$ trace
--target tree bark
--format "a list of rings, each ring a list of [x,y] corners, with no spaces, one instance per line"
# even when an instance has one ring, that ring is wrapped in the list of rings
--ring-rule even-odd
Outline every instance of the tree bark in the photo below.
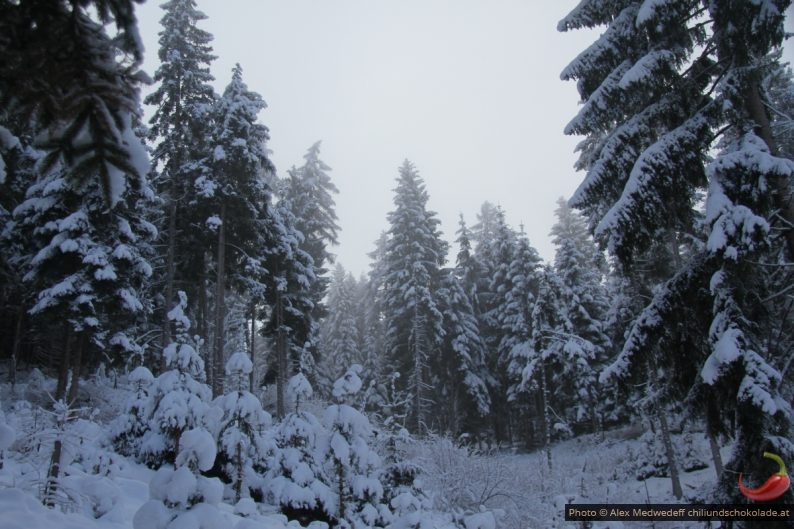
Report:
[[[79,388],[79,380],[82,364],[83,348],[84,350],[86,339],[86,334],[84,330],[78,335],[77,342],[77,346],[73,360],[71,384],[70,384],[67,402],[70,408],[74,408],[77,400]]]
[[[219,227],[216,270],[217,270],[216,284],[214,345],[213,378],[212,385],[213,397],[217,397],[223,394],[223,385],[224,379],[223,375],[225,331],[225,245],[226,203],[222,200],[221,207],[221,223]]]
[[[276,382],[277,400],[277,415],[279,419],[283,419],[285,415],[285,396],[287,363],[286,340],[284,334],[284,320],[282,295],[279,291],[276,295],[275,315],[276,319],[276,344],[277,366]]]
[[[202,252],[200,273],[198,289],[199,303],[197,323],[197,331],[203,345],[199,348],[199,352],[205,360],[205,374],[207,378],[207,384],[212,388],[213,374],[213,367],[212,354],[207,352],[211,349],[209,346],[209,326],[208,322],[209,304],[207,292],[207,282],[208,256],[207,252]]]
[[[662,406],[656,406],[657,416],[658,416],[661,429],[663,442],[666,452],[672,485],[673,493],[676,499],[681,499],[683,495],[678,466],[674,448],[665,412]]]
[[[252,364],[252,368],[249,377],[249,391],[254,395],[255,383],[255,361],[256,327],[256,308],[255,304],[252,304],[251,311],[250,350],[250,359]]]
[[[17,314],[14,339],[12,349],[9,374],[9,379],[12,391],[15,387],[19,354],[22,340],[22,335],[25,312],[25,305],[20,301],[20,303]]]
[[[72,378],[67,397],[67,387],[70,359],[70,328],[67,328],[66,344],[55,397],[56,401],[67,401],[70,409],[74,407],[79,389],[79,376],[81,368],[83,350],[85,343],[85,332],[80,332],[77,341],[77,346],[72,367]],[[48,507],[55,507],[54,495],[58,487],[63,446],[63,440],[58,436],[54,442],[42,499],[44,505]],[[69,416],[58,417],[58,430],[62,433],[65,427],[65,422]]]
[[[710,428],[707,426],[706,430],[706,434],[708,439],[711,452],[715,467],[715,471],[719,480],[723,472],[724,467],[723,462],[721,456],[720,449],[715,436]]]
[[[59,375],[56,387],[55,396],[56,401],[65,399],[68,382],[69,369],[71,361],[71,327],[67,324],[64,335],[63,351],[60,368],[59,369]]]
[[[174,300],[175,256],[176,226],[177,206],[175,198],[170,196],[167,242],[166,259],[165,298],[164,303],[162,321],[162,348],[165,349],[170,343],[172,339],[171,324],[168,314],[172,308],[172,304]],[[161,369],[165,370],[165,357],[161,355]],[[172,183],[171,188],[171,193],[174,194],[174,186]]]
[[[544,435],[544,450],[546,454],[547,462],[549,471],[553,470],[553,463],[551,449],[551,423],[549,411],[549,393],[547,381],[545,365],[541,359],[540,364],[540,391],[542,411],[542,420]]]
[[[422,319],[415,308],[414,311],[412,334],[413,332],[413,383],[414,387],[413,404],[413,414],[415,422],[415,432],[418,436],[422,434],[422,429],[425,424],[423,415],[422,398],[422,389],[423,379],[422,374],[423,364],[422,359],[423,345],[423,324]],[[415,306],[418,300],[414,299]]]

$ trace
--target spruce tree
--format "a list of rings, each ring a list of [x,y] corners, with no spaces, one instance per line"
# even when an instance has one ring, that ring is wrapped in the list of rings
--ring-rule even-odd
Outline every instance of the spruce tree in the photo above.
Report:
[[[781,286],[774,281],[758,281],[768,273],[763,262],[773,253],[790,262],[794,254],[794,203],[791,198],[792,162],[776,156],[777,148],[761,92],[764,73],[778,61],[774,52],[783,41],[783,13],[790,2],[682,2],[665,4],[666,9],[655,9],[639,2],[612,4],[586,1],[559,23],[560,30],[607,25],[603,35],[563,71],[563,78],[577,80],[583,106],[565,132],[586,135],[580,164],[588,174],[570,202],[585,212],[596,234],[626,266],[660,240],[669,244],[680,261],[635,322],[622,351],[602,378],[633,373],[667,373],[663,385],[667,398],[679,399],[692,391],[714,396],[736,413],[738,443],[731,463],[743,468],[758,468],[763,449],[791,455],[794,446],[781,440],[790,437],[791,419],[789,407],[779,405],[783,351],[762,338],[765,329],[782,324],[759,315],[777,313],[768,306]],[[681,236],[698,237],[698,209],[703,189],[706,193],[704,223],[708,232],[691,256],[676,252]],[[730,478],[723,473],[719,495],[726,499],[738,499]]]
[[[164,262],[164,298],[162,306],[163,346],[170,342],[172,330],[169,326],[167,315],[176,302],[174,295],[175,283],[180,282],[194,300],[202,300],[204,296],[205,254],[209,239],[201,228],[204,219],[197,218],[195,208],[190,205],[197,192],[193,182],[201,175],[196,173],[196,167],[202,159],[206,158],[211,124],[211,112],[216,96],[210,84],[214,79],[209,70],[210,63],[215,59],[211,47],[212,35],[198,27],[199,23],[207,18],[197,7],[195,0],[170,0],[161,6],[165,13],[161,21],[158,56],[160,63],[153,80],[160,85],[143,102],[156,108],[150,121],[149,140],[153,145],[154,183],[163,204],[161,234],[165,244],[162,258]],[[207,338],[207,313],[199,309],[205,304],[199,302],[198,332]],[[201,278],[201,284],[197,284],[197,278]]]
[[[438,293],[447,246],[441,238],[435,213],[427,210],[428,195],[424,185],[412,163],[406,160],[400,168],[394,200],[395,209],[388,214],[390,227],[384,250],[384,268],[382,292],[382,312],[387,325],[386,336],[387,369],[399,373],[398,388],[406,391],[410,397],[408,408],[408,418],[411,429],[418,433],[426,431],[429,425],[427,413],[430,405],[429,377],[429,361],[437,354],[443,335],[443,320]]]
[[[481,293],[480,298],[484,311],[482,315],[483,336],[487,348],[486,363],[489,375],[488,381],[491,385],[493,432],[496,439],[501,442],[510,441],[512,437],[510,407],[508,400],[508,390],[510,383],[510,376],[508,372],[510,345],[504,331],[510,308],[508,295],[513,289],[510,272],[510,267],[516,256],[516,233],[505,223],[504,212],[500,209],[495,209],[489,223],[489,236],[480,240],[477,253],[485,264],[489,275],[486,280],[487,288]]]
[[[316,366],[310,351],[314,322],[312,318],[313,302],[311,296],[312,288],[315,278],[312,257],[300,248],[303,236],[295,227],[296,220],[292,212],[291,202],[283,197],[274,205],[272,221],[265,225],[264,267],[267,271],[266,284],[262,306],[262,317],[266,322],[261,331],[272,343],[274,359],[271,363],[271,370],[276,382],[277,404],[277,416],[282,419],[286,413],[286,396],[287,382],[291,376],[299,372],[312,379],[316,378]]]
[[[480,335],[479,325],[470,302],[459,280],[451,269],[444,269],[439,290],[440,306],[443,317],[444,337],[438,355],[430,359],[431,382],[435,413],[434,430],[449,432],[454,435],[466,434],[477,435],[481,433],[483,419],[490,413],[490,396],[487,383],[487,374],[485,366],[485,345]]]
[[[208,214],[205,223],[208,229],[217,232],[215,267],[215,310],[212,388],[216,396],[222,393],[225,337],[226,295],[227,281],[239,292],[246,290],[263,290],[252,283],[265,280],[260,276],[264,271],[261,262],[268,243],[266,236],[267,225],[275,222],[270,203],[270,191],[265,177],[274,170],[267,154],[266,143],[269,138],[267,127],[257,122],[257,116],[266,105],[259,94],[249,91],[242,79],[242,70],[238,63],[233,69],[231,81],[217,102],[212,113],[215,125],[210,142],[211,154],[195,186],[200,188],[197,202]]]
[[[337,264],[333,275],[328,294],[328,316],[320,323],[321,362],[322,368],[320,372],[329,390],[332,382],[342,376],[351,365],[364,363],[364,343],[360,321],[364,317],[360,313],[360,306],[359,285],[350,273],[345,271],[341,265]]]
[[[304,158],[304,165],[291,170],[285,184],[285,196],[291,201],[293,213],[296,218],[296,229],[302,233],[304,238],[301,248],[312,257],[317,278],[313,290],[313,298],[315,306],[314,317],[318,321],[327,314],[323,302],[330,281],[327,276],[328,266],[334,263],[334,256],[329,250],[329,246],[338,244],[338,235],[339,229],[333,196],[338,190],[327,173],[332,169],[320,159],[320,150],[321,142],[318,141],[309,148]]]

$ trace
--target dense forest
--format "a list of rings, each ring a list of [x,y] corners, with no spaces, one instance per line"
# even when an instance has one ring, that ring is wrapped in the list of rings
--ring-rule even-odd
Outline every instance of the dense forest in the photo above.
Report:
[[[560,470],[553,447],[574,439],[603,440],[609,432],[640,424],[646,449],[637,462],[637,475],[669,478],[672,498],[741,504],[735,473],[756,484],[771,474],[765,450],[794,464],[792,365],[794,361],[794,90],[790,68],[780,60],[787,1],[584,0],[558,24],[559,31],[601,27],[602,34],[561,72],[562,80],[575,81],[581,100],[564,132],[581,137],[576,168],[584,177],[573,197],[559,199],[551,234],[557,253],[545,263],[520,227],[509,226],[495,196],[460,221],[454,240],[445,239],[420,172],[411,161],[395,161],[393,208],[385,215],[386,229],[373,245],[369,273],[356,278],[334,259],[339,233],[334,197],[338,192],[318,141],[283,175],[270,160],[268,127],[258,120],[265,99],[245,84],[243,68],[235,66],[221,95],[211,87],[212,35],[200,28],[205,17],[193,0],[164,1],[158,67],[151,80],[140,69],[143,54],[132,0],[0,0],[0,461],[26,484],[23,461],[39,461],[36,485],[20,486],[50,508],[74,504],[75,475],[106,473],[122,459],[153,470],[148,499],[126,523],[135,528],[227,527],[214,506],[226,500],[240,517],[266,503],[290,521],[345,527],[457,527],[491,529],[495,519],[486,498],[465,505],[434,502],[422,469],[406,455],[410,446],[431,438],[474,453],[536,453],[549,476]],[[717,483],[685,491],[681,475],[699,464],[717,471]],[[83,453],[73,443],[90,421],[107,432]],[[702,435],[708,460],[693,462],[694,434]],[[779,500],[794,504],[791,490]]]

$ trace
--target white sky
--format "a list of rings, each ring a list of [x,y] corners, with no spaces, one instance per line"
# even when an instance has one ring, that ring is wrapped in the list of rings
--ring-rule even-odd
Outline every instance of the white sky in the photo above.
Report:
[[[597,36],[585,31],[558,33],[555,26],[579,1],[477,0],[198,0],[198,6],[209,18],[198,26],[213,34],[215,90],[220,93],[229,81],[234,63],[240,62],[248,88],[259,92],[269,105],[259,120],[270,128],[272,157],[281,176],[293,165],[301,165],[307,148],[320,139],[323,143],[321,154],[340,193],[334,198],[341,228],[340,245],[332,249],[344,267],[356,274],[367,271],[375,239],[387,228],[386,213],[391,210],[397,169],[406,157],[414,163],[424,180],[430,197],[429,208],[438,213],[446,240],[454,240],[460,212],[471,226],[484,200],[503,206],[514,229],[523,223],[531,242],[545,260],[552,260],[555,250],[548,237],[558,196],[570,197],[583,176],[573,171],[575,138],[562,135],[563,126],[578,112],[578,98],[574,83],[560,81],[559,72]],[[157,66],[160,2],[149,1],[136,8],[146,52],[145,70],[152,76]]]

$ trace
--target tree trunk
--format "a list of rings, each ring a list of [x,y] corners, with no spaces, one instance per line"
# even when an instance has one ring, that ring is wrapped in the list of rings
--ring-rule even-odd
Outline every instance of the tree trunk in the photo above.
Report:
[[[177,204],[175,198],[170,196],[169,211],[166,257],[165,299],[164,302],[162,321],[162,348],[164,349],[169,345],[172,340],[171,325],[168,314],[172,308],[172,304],[174,300],[175,260],[176,223],[177,209]],[[165,356],[161,356],[161,367],[165,371]],[[171,189],[172,196],[174,192],[174,187],[172,184]]]
[[[413,349],[413,384],[414,388],[413,401],[413,415],[415,422],[415,433],[420,436],[423,422],[421,400],[422,368],[421,363],[420,352],[418,323],[417,321],[418,317],[414,314],[414,325],[413,334],[414,332]]]
[[[256,328],[255,324],[256,320],[256,309],[255,304],[252,304],[251,313],[250,355],[250,359],[252,364],[252,368],[249,377],[249,391],[254,395],[255,385],[255,360]]]
[[[216,271],[217,269],[216,286],[215,313],[214,352],[212,389],[214,398],[223,394],[223,377],[225,330],[225,243],[226,202],[222,200],[221,209],[221,223],[219,227]]]
[[[242,485],[244,473],[242,457],[242,448],[240,443],[238,441],[236,448],[235,460],[236,470],[236,474],[234,486],[235,502],[239,502],[241,498]]]
[[[284,335],[284,320],[282,294],[279,291],[276,295],[275,315],[276,319],[276,344],[277,366],[276,380],[277,402],[277,415],[279,419],[283,419],[285,415],[285,398],[287,362],[286,339]]]
[[[711,452],[715,467],[715,471],[717,475],[718,481],[723,472],[724,467],[721,456],[720,449],[715,436],[712,431],[712,429],[707,426],[706,430],[706,434],[708,439]]]
[[[73,361],[71,385],[70,384],[67,402],[70,408],[74,408],[78,397],[79,385],[79,380],[82,364],[83,348],[84,350],[86,339],[86,334],[84,330],[78,335],[77,342],[77,347]]]
[[[57,384],[55,394],[55,401],[65,399],[68,382],[69,369],[71,361],[71,327],[67,324],[64,335],[63,351]]]
[[[208,256],[206,252],[202,252],[202,258],[198,288],[199,302],[197,324],[197,332],[204,345],[200,347],[198,352],[205,360],[205,372],[207,379],[207,384],[212,388],[213,374],[213,367],[212,354],[208,354],[209,347],[209,326],[208,322],[209,302],[207,292],[207,284]]]
[[[77,347],[72,368],[72,378],[67,397],[67,386],[70,358],[70,351],[69,340],[71,333],[67,327],[67,337],[64,352],[64,356],[60,370],[59,378],[55,397],[56,401],[68,401],[68,408],[73,408],[77,397],[79,386],[79,375],[81,368],[83,350],[85,343],[85,331],[81,332],[77,339]],[[63,442],[59,435],[54,442],[42,499],[44,505],[51,508],[55,506],[54,495],[57,490],[62,456]],[[68,415],[58,418],[57,428],[59,432],[63,433]]]
[[[542,422],[544,438],[543,443],[543,447],[546,454],[547,462],[549,471],[553,470],[553,463],[551,449],[551,420],[549,412],[549,393],[545,365],[541,359],[539,368],[540,370],[540,392],[542,411]]]
[[[345,492],[344,479],[345,475],[344,472],[344,468],[341,463],[337,463],[337,468],[338,492],[339,508],[339,512],[338,521],[344,519],[345,515],[345,497],[344,490]]]
[[[14,339],[12,348],[12,352],[10,361],[9,380],[13,392],[15,387],[19,354],[22,340],[22,335],[25,312],[25,306],[20,299],[20,303],[17,314]]]
[[[677,461],[671,435],[668,424],[666,415],[662,406],[656,405],[656,411],[659,421],[663,442],[665,448],[672,485],[673,493],[676,499],[680,500],[683,494]]]

